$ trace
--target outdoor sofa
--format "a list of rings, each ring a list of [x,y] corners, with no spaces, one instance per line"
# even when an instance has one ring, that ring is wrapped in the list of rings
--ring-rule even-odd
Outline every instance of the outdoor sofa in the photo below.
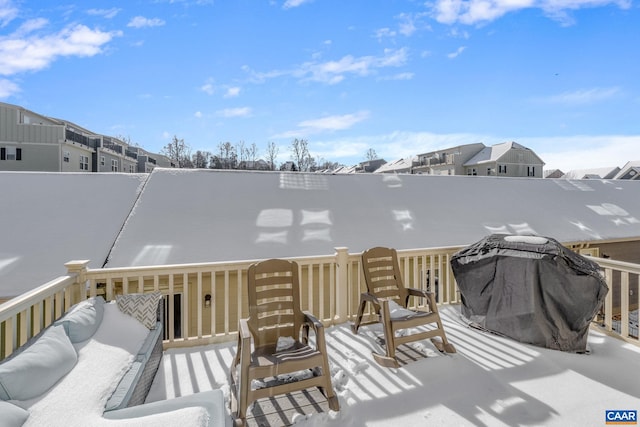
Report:
[[[144,404],[162,357],[163,320],[163,304],[159,293],[118,296],[116,301],[107,304],[101,296],[90,298],[75,305],[63,316],[38,334],[0,363],[0,427],[38,425],[59,426],[168,425],[225,426],[224,396],[222,390],[213,390],[167,400]]]

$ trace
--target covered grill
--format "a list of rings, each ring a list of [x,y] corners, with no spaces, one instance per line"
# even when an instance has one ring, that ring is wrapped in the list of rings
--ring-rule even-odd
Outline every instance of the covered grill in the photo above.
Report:
[[[490,331],[504,335],[521,342],[563,351],[584,352],[586,348],[589,325],[604,301],[608,288],[596,263],[568,249],[552,238],[536,236],[515,236],[494,234],[452,255],[451,264],[461,295],[462,303],[461,312],[468,320]]]

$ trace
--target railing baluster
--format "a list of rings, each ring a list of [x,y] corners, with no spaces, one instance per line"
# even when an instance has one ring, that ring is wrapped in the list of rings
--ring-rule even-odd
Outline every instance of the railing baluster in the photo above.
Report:
[[[613,286],[609,285],[609,291],[605,298],[605,329],[609,331],[613,331],[613,291],[612,287]],[[605,268],[605,281],[609,284],[613,283],[613,270],[610,268]]]
[[[216,271],[212,269],[211,274],[211,299],[212,297],[211,306],[211,314],[210,318],[211,326],[211,335],[212,337],[216,336],[216,316],[217,310],[216,310],[218,302],[218,297],[216,291]]]
[[[198,270],[197,275],[197,284],[196,282],[197,289],[196,293],[197,315],[197,337],[202,339],[202,310],[203,306],[202,285],[202,272]]]
[[[182,339],[185,341],[189,339],[190,335],[190,330],[189,326],[190,324],[189,319],[190,307],[189,288],[188,277],[188,273],[183,273],[183,296],[182,307],[181,312],[183,317],[182,334]]]
[[[175,327],[174,329],[175,322],[174,315],[175,311],[174,302],[174,275],[169,273],[169,281],[168,286],[169,290],[168,299],[168,325],[164,325],[168,328],[168,333],[169,341],[172,342],[175,340]]]
[[[629,272],[623,271],[621,274],[621,325],[620,334],[625,338],[629,336]]]
[[[228,269],[225,269],[224,273],[224,277],[225,301],[225,312],[224,331],[225,335],[229,335],[229,322],[230,300],[230,296],[229,292],[230,288],[229,281],[229,273]],[[241,291],[240,286],[237,286],[237,297],[240,301],[242,299],[242,295]],[[238,318],[242,317],[240,313],[238,313]]]

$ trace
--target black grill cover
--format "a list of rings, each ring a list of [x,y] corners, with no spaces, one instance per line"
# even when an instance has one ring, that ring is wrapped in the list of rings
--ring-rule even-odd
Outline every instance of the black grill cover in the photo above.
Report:
[[[521,342],[563,351],[586,352],[589,325],[604,301],[608,288],[596,263],[568,249],[552,238],[536,236],[514,236],[494,234],[452,255],[451,265],[461,293],[462,313],[469,321],[489,330],[506,336]]]

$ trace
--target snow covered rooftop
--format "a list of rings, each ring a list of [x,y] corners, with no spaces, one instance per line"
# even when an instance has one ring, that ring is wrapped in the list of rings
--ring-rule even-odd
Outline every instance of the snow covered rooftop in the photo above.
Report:
[[[77,259],[91,259],[90,267],[96,268],[101,267],[148,175],[127,174],[0,172],[0,185],[3,194],[0,203],[0,216],[3,228],[0,244],[0,299],[21,294],[66,273],[64,263]]]
[[[114,247],[107,265],[112,267],[321,255],[333,254],[335,247],[346,247],[354,253],[376,245],[384,245],[402,249],[465,245],[472,243],[491,233],[536,234],[551,236],[562,242],[640,237],[640,185],[636,182],[608,181],[582,181],[484,177],[377,174],[331,175],[325,174],[155,169]]]
[[[483,177],[377,174],[332,174],[158,169],[149,175],[40,173],[0,173],[0,183],[4,192],[0,209],[5,228],[0,244],[0,298],[18,295],[65,273],[64,263],[76,259],[91,259],[90,267],[101,267],[107,258],[109,267],[260,259],[333,254],[335,247],[345,246],[354,253],[376,245],[386,245],[402,249],[468,245],[491,233],[538,234],[553,237],[562,242],[640,238],[640,182],[592,180],[586,181]]]

